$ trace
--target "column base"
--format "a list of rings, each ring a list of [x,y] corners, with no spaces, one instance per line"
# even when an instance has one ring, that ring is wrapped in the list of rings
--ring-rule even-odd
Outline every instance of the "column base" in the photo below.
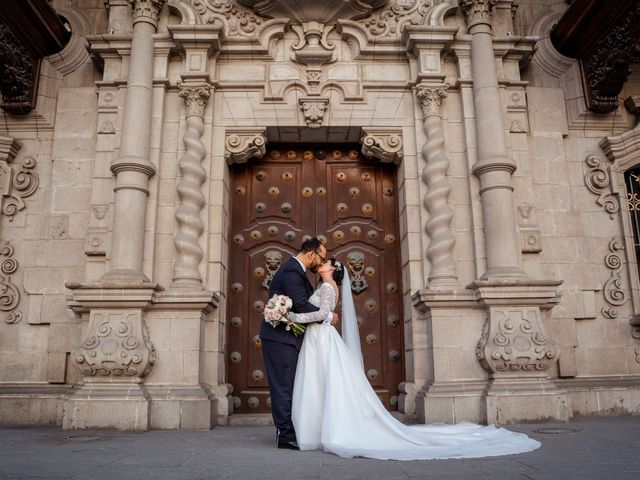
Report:
[[[211,430],[217,423],[217,401],[215,395],[200,385],[190,386],[153,386],[147,385],[146,389],[151,398],[151,429],[177,429],[200,430]]]
[[[124,379],[120,381],[99,381],[86,380],[83,386],[65,401],[63,416],[63,429],[80,429],[97,428],[138,431],[147,431],[150,427],[150,405],[148,397],[142,388],[140,379],[133,379],[128,382]]]
[[[487,391],[486,400],[486,420],[488,424],[496,424],[501,425],[527,421],[541,422],[545,421],[568,422],[571,415],[570,402],[566,391],[558,389],[547,377],[537,378],[502,378],[492,380]]]

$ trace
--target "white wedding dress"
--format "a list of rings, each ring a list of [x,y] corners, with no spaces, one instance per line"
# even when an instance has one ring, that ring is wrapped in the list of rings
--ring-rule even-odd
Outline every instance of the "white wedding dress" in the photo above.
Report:
[[[332,285],[323,284],[309,300],[321,310],[310,314],[297,314],[299,320],[307,322],[313,318],[328,320],[321,324],[308,324],[297,366],[292,403],[292,418],[300,450],[324,449],[342,457],[364,457],[378,459],[413,460],[485,457],[529,452],[539,447],[540,443],[522,434],[499,428],[468,423],[407,426],[396,420],[384,407],[370,385],[364,372],[355,315],[348,276],[345,276],[343,287],[342,338],[329,322],[328,314],[335,308],[336,296]]]

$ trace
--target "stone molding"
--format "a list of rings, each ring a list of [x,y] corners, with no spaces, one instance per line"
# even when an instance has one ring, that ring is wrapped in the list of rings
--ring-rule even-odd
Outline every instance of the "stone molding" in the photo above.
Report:
[[[617,308],[625,304],[627,300],[625,293],[622,287],[622,276],[621,272],[623,264],[621,256],[617,253],[625,249],[622,241],[614,238],[608,244],[609,253],[605,256],[604,261],[605,265],[610,271],[609,277],[602,287],[603,296],[607,305],[602,307],[601,311],[604,316],[608,318],[613,319],[618,316],[618,312]]]
[[[187,108],[186,117],[187,128],[183,140],[186,150],[177,165],[182,175],[177,186],[177,192],[180,203],[175,212],[178,228],[174,238],[174,243],[176,250],[176,258],[173,269],[172,287],[185,287],[202,288],[202,277],[199,271],[199,265],[203,255],[203,250],[199,243],[199,239],[204,231],[204,223],[200,217],[200,213],[204,207],[206,200],[202,190],[202,186],[206,180],[207,175],[202,163],[206,155],[206,149],[201,138],[204,132],[204,110],[210,95],[210,87],[207,85],[181,86],[179,97],[184,99]]]
[[[471,29],[474,25],[483,24],[491,25],[491,12],[495,6],[497,0],[459,0],[459,5],[464,15],[468,29]]]
[[[229,165],[237,163],[245,163],[251,158],[261,158],[266,152],[267,137],[265,127],[256,127],[254,128],[230,129],[227,130],[225,141],[225,159]]]
[[[306,124],[310,128],[318,128],[322,126],[325,114],[328,109],[329,103],[329,98],[319,97],[303,97],[299,99],[299,105],[302,110]]]
[[[403,150],[402,129],[374,127],[363,127],[363,136],[361,140],[363,155],[368,158],[375,158],[385,163],[393,163],[399,166],[403,159]]]
[[[607,160],[595,155],[588,155],[585,160],[587,167],[584,177],[586,187],[592,193],[598,196],[595,203],[604,208],[612,220],[620,209],[618,196],[612,193],[611,188],[610,172]]]

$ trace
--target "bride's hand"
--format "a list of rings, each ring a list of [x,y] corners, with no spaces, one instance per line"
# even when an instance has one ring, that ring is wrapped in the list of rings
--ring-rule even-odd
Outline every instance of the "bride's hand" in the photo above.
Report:
[[[333,315],[333,317],[331,321],[331,325],[335,326],[339,321],[339,317],[337,313],[334,312]]]

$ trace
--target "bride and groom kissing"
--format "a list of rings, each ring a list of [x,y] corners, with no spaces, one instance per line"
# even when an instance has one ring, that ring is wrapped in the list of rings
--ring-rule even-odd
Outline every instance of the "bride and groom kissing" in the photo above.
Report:
[[[322,449],[345,458],[360,457],[380,459],[413,460],[484,457],[528,452],[539,447],[540,443],[523,434],[492,426],[483,426],[467,422],[450,425],[442,424],[407,426],[397,420],[385,409],[365,375],[356,316],[349,276],[343,264],[335,259],[328,259],[327,250],[320,240],[313,238],[304,241],[298,253],[281,266],[271,280],[268,296],[283,295],[291,299],[292,307],[287,316],[288,321],[307,325],[303,335],[295,335],[286,323],[273,324],[265,321],[261,325],[260,335],[271,400],[273,421],[276,428],[278,448],[309,450]],[[322,281],[321,286],[314,291],[306,274],[307,270],[320,274]],[[341,294],[342,309],[340,318],[334,311]],[[333,327],[341,320],[342,335]]]

